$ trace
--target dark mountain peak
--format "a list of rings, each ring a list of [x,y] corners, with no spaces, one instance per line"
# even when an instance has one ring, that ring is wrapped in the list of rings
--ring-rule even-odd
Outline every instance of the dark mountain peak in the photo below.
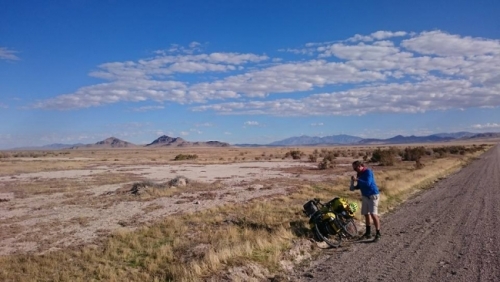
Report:
[[[80,145],[74,146],[70,148],[73,149],[94,148],[100,149],[99,148],[103,149],[104,148],[123,148],[130,147],[134,147],[138,146],[134,144],[126,141],[121,140],[115,137],[110,137],[106,139],[98,142],[94,144]]]
[[[170,145],[174,143],[181,143],[186,142],[185,140],[179,137],[172,137],[165,135],[163,135],[161,136],[153,141],[153,142],[145,146],[159,145],[163,145],[166,146]]]
[[[151,143],[145,146],[158,147],[189,147],[193,146],[198,147],[226,147],[230,146],[230,144],[218,141],[198,142],[193,142],[187,141],[182,138],[178,137],[171,137],[164,135],[155,140]]]
[[[113,145],[129,143],[127,142],[114,137],[110,137],[106,139],[95,143],[95,145]]]
[[[211,146],[222,147],[229,147],[230,145],[229,143],[217,141],[207,141],[206,143]]]

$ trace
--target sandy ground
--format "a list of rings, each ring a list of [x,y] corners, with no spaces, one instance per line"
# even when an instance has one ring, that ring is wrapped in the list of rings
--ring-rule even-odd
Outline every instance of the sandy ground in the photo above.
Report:
[[[435,185],[432,189],[418,195],[382,218],[382,240],[376,243],[360,241],[341,248],[328,250],[317,260],[302,268],[297,269],[290,277],[293,281],[466,281],[499,281],[500,277],[500,184],[500,146],[496,145],[466,168]]]
[[[0,202],[0,255],[31,252],[40,253],[76,245],[89,244],[118,228],[133,229],[143,224],[171,214],[202,210],[229,202],[242,202],[253,198],[287,193],[287,187],[272,185],[266,186],[254,183],[259,181],[294,178],[298,184],[302,181],[311,181],[325,180],[326,176],[310,174],[299,174],[282,171],[291,167],[312,167],[314,164],[292,161],[280,162],[257,162],[205,165],[178,165],[97,167],[90,170],[67,170],[19,174],[0,177],[0,188],[7,183],[15,182],[21,186],[32,181],[76,179],[82,181],[95,175],[105,173],[127,173],[139,175],[153,181],[164,182],[181,175],[189,179],[208,183],[219,182],[219,189],[210,192],[216,193],[211,197],[203,197],[200,192],[185,193],[175,196],[158,198],[147,201],[114,201],[115,193],[127,183],[93,186],[77,191],[82,197],[70,202],[64,193],[33,195],[22,198],[15,198],[13,193],[0,193],[0,199],[9,200]]]

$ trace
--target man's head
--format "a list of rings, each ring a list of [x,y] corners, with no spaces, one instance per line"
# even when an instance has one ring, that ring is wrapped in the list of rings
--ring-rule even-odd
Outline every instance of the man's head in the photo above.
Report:
[[[361,172],[364,168],[364,164],[362,162],[358,161],[354,161],[352,164],[353,170],[355,170],[357,172]]]

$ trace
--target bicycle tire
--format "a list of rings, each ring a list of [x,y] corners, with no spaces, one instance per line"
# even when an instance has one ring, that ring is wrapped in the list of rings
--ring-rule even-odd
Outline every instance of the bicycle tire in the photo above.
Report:
[[[340,246],[342,238],[340,233],[334,235],[328,234],[330,232],[327,232],[320,230],[322,229],[326,229],[329,227],[323,222],[318,223],[314,224],[315,228],[315,232],[318,237],[325,242],[330,246],[336,248]],[[321,224],[323,228],[320,227]],[[327,233],[327,234],[323,234],[323,233]]]
[[[343,219],[342,222],[341,226],[344,233],[350,237],[352,238],[357,236],[358,234],[357,226],[356,225],[353,219]]]

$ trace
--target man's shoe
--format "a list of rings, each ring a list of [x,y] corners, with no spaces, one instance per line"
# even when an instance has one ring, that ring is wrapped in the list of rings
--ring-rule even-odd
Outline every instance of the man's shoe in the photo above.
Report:
[[[378,233],[375,235],[375,239],[374,237],[373,242],[378,242],[380,239],[381,237],[381,235],[382,234]]]
[[[370,239],[372,238],[371,233],[371,227],[372,226],[368,225],[367,224],[365,232],[360,238],[361,240],[364,239]]]
[[[369,233],[366,233],[364,234],[359,238],[360,240],[365,239],[371,239],[372,237],[373,236]]]

